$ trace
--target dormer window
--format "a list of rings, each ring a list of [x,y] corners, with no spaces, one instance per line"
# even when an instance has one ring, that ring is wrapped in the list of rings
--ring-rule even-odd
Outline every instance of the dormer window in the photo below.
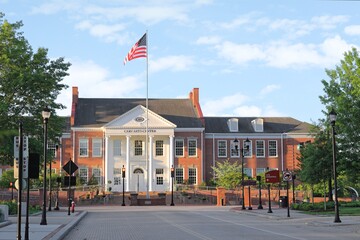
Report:
[[[230,118],[232,119],[228,119],[227,123],[228,125],[229,131],[232,132],[238,132],[238,119],[236,118]]]
[[[262,118],[259,118],[252,120],[251,123],[255,132],[262,132],[264,131],[264,127],[263,122],[264,122]]]

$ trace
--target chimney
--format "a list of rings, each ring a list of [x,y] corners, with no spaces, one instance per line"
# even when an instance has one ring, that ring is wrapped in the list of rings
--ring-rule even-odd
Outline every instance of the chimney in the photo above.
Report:
[[[76,108],[78,101],[79,92],[78,91],[78,87],[73,87],[72,90],[72,100],[71,113],[71,117],[70,122],[71,126],[74,126],[75,120]]]
[[[189,99],[190,99],[192,103],[194,108],[195,108],[198,115],[202,120],[203,122],[203,114],[200,106],[199,99],[199,88],[193,88],[192,93],[191,91],[189,95]]]

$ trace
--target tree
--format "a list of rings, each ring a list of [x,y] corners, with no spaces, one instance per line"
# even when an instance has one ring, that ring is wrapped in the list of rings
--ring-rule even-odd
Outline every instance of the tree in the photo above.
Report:
[[[241,165],[237,162],[232,163],[228,160],[227,160],[222,163],[221,162],[217,162],[216,167],[212,167],[215,173],[217,186],[221,186],[226,188],[229,189],[233,189],[240,185],[242,180],[241,175]]]
[[[324,95],[319,97],[321,101],[325,106],[327,111],[326,114],[333,108],[337,112],[336,131],[337,151],[338,167],[339,171],[344,171],[350,180],[355,183],[360,181],[360,175],[358,174],[360,170],[360,115],[360,61],[359,54],[356,48],[352,48],[352,50],[345,53],[344,58],[334,69],[325,71],[330,79],[330,81],[322,80],[324,87]]]
[[[52,116],[49,122],[49,140],[54,142],[61,133],[64,126],[64,120],[56,115],[56,110],[66,108],[63,104],[55,102],[57,97],[63,89],[68,87],[61,83],[64,77],[68,75],[67,71],[70,67],[70,63],[66,63],[62,57],[51,61],[47,55],[49,51],[45,48],[39,48],[35,53],[23,34],[19,30],[23,26],[22,22],[10,23],[4,19],[4,14],[0,13],[0,127],[0,142],[1,146],[8,146],[5,148],[0,148],[0,163],[5,164],[13,163],[13,136],[17,135],[18,123],[22,120],[24,128],[24,134],[32,137],[29,144],[32,151],[41,153],[43,139],[42,134],[42,119],[41,114],[42,110],[46,105],[52,110]]]
[[[303,145],[300,150],[299,164],[300,170],[297,174],[302,182],[310,184],[312,186],[315,184],[328,182],[330,191],[329,195],[331,198],[331,192],[332,162],[332,149],[330,137],[328,131],[324,130],[323,124],[318,124],[320,125],[314,127],[312,131],[315,136],[314,141]]]

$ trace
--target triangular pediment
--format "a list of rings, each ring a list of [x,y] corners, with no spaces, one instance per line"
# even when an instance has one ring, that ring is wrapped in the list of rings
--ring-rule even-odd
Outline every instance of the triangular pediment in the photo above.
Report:
[[[172,129],[176,128],[176,125],[157,114],[150,110],[147,110],[143,105],[139,105],[134,108],[118,117],[113,120],[105,125],[104,128],[111,129],[111,128],[124,129],[145,128],[147,123],[149,129],[155,128],[160,129]],[[146,120],[146,119],[148,119],[148,124]]]

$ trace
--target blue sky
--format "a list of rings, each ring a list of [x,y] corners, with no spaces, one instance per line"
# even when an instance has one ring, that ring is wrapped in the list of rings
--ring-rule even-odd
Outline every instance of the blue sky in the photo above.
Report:
[[[149,98],[185,98],[194,87],[200,88],[200,103],[205,116],[242,116],[265,117],[289,116],[304,121],[311,122],[323,117],[319,96],[323,94],[322,79],[328,80],[325,69],[333,69],[341,60],[344,52],[360,45],[360,1],[285,1],[197,0],[109,0],[105,1],[59,0],[16,0],[0,0],[1,10],[9,22],[23,21],[24,26],[21,30],[35,51],[39,47],[49,48],[49,58],[63,57],[73,64],[69,70],[70,76],[63,81],[70,87],[59,96],[58,101],[68,106],[67,110],[59,112],[60,115],[70,115],[71,95],[71,86],[79,86],[80,97],[109,98],[146,98],[146,62],[144,58],[131,61],[124,66],[123,59],[133,45],[148,30],[149,78]]]

